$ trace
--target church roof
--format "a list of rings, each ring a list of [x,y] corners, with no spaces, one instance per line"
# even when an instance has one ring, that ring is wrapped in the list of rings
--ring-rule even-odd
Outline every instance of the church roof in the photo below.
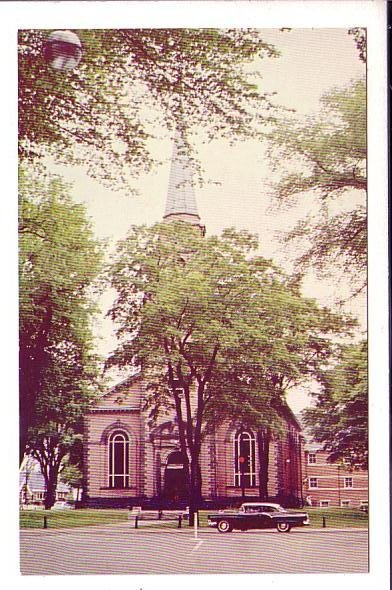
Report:
[[[165,218],[172,215],[179,215],[183,214],[197,217],[198,221],[200,219],[197,208],[193,178],[193,172],[188,159],[180,143],[178,134],[174,142],[169,181],[168,193],[164,217]]]
[[[300,432],[302,431],[302,426],[298,418],[293,412],[285,400],[281,399],[282,400],[276,401],[273,405],[274,409],[280,414],[280,416],[287,420],[292,425]]]

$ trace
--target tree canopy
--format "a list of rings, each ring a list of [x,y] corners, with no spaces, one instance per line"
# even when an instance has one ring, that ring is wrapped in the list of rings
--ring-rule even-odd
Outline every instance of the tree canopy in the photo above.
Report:
[[[315,440],[323,444],[323,449],[329,452],[329,461],[334,462],[343,460],[354,468],[361,467],[367,470],[368,464],[368,398],[367,375],[367,345],[365,341],[359,344],[343,347],[340,355],[339,362],[333,367],[322,373],[320,379],[321,391],[314,395],[315,405],[304,412],[305,422]]]
[[[362,62],[366,63],[367,59],[367,45],[366,28],[353,28],[348,31],[350,35],[354,36],[354,41],[357,48],[359,58]]]
[[[96,393],[92,384],[96,381],[97,359],[93,353],[93,339],[91,321],[94,310],[93,299],[93,286],[101,266],[102,248],[94,238],[83,206],[74,204],[68,196],[66,187],[58,177],[51,177],[45,181],[33,178],[22,168],[20,179],[20,217],[19,221],[20,245],[20,450],[21,459],[26,451],[31,453],[39,460],[44,477],[48,479],[48,498],[52,492],[52,471],[56,479],[61,459],[68,451],[81,426],[80,422],[83,411]]]
[[[278,54],[274,47],[264,42],[259,31],[251,29],[97,29],[77,31],[83,45],[83,58],[77,69],[68,74],[53,71],[45,61],[42,50],[49,31],[40,30],[20,30],[19,35],[19,155],[32,161],[47,153],[70,162],[86,164],[91,174],[109,182],[112,189],[124,185],[126,172],[136,175],[145,170],[150,170],[154,163],[147,140],[157,134],[157,127],[180,131],[189,150],[190,146],[188,138],[191,129],[201,125],[210,137],[222,135],[231,138],[252,134],[255,122],[268,120],[271,106],[267,95],[258,89],[257,79],[243,68],[256,57],[273,57]]]
[[[331,90],[322,99],[320,117],[293,118],[291,122],[287,120],[276,126],[269,135],[275,150],[277,148],[280,162],[283,154],[288,160],[289,170],[274,187],[275,193],[280,202],[288,206],[300,199],[313,199],[308,205],[319,209],[300,221],[286,237],[286,241],[306,239],[309,247],[297,260],[298,269],[303,269],[312,266],[321,271],[341,267],[360,288],[366,283],[367,239],[366,192],[367,188],[366,167],[366,87],[364,81],[358,80],[346,88]],[[359,197],[353,205],[348,197],[356,190]]]
[[[269,261],[252,254],[257,247],[257,240],[248,233],[225,230],[221,238],[213,237],[203,238],[198,230],[183,222],[157,224],[152,227],[133,227],[124,241],[120,242],[111,270],[112,285],[119,294],[109,314],[116,324],[119,345],[107,364],[134,370],[140,369],[147,386],[146,406],[153,422],[163,414],[175,411],[185,466],[189,471],[191,506],[197,505],[201,491],[199,456],[203,435],[226,418],[243,424],[251,422],[274,429],[287,389],[319,370],[333,352],[334,346],[330,336],[350,329],[351,322],[318,307],[315,301],[301,297],[298,285],[292,282]]]

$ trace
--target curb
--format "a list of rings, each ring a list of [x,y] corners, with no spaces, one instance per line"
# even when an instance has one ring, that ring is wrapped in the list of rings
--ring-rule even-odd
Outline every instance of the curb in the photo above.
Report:
[[[115,523],[117,524],[99,525],[91,525],[87,527],[53,528],[44,529],[42,528],[28,528],[20,529],[20,534],[33,533],[44,534],[57,533],[72,533],[89,534],[119,532],[128,532],[134,534],[139,534],[147,533],[154,534],[158,533],[171,534],[194,535],[194,528],[188,527],[179,529],[175,527],[143,526],[137,529],[127,523]],[[337,533],[368,532],[368,528],[356,527],[339,528],[325,527],[316,528],[298,527],[290,534]],[[198,535],[220,534],[215,528],[202,527],[198,529]],[[250,533],[255,532],[259,534],[271,534],[276,533],[276,529],[254,529],[246,532]],[[235,531],[234,534],[242,532],[240,531]]]

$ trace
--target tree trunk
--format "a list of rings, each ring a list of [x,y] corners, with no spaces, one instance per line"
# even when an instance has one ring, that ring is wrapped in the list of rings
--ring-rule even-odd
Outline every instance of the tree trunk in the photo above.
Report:
[[[34,455],[38,460],[40,464],[41,472],[44,478],[46,490],[44,505],[45,510],[49,510],[54,504],[56,500],[56,493],[60,466],[64,453],[60,454],[60,452],[55,458],[43,450],[35,450]]]
[[[259,461],[259,494],[260,500],[264,501],[268,500],[268,479],[269,457],[270,435],[269,431],[266,429],[260,429],[257,434],[257,438]]]
[[[45,497],[44,506],[45,510],[50,510],[53,506],[56,500],[56,499],[57,477],[53,482],[53,479],[52,479],[46,483],[46,493]]]
[[[189,503],[189,526],[194,526],[194,521],[195,515],[198,511],[201,505],[202,496],[201,491],[202,482],[201,477],[201,471],[199,463],[199,453],[196,453],[196,456],[193,456],[191,461],[190,476]]]
[[[190,512],[189,523],[191,527],[194,523],[194,516],[198,511],[201,506],[202,500],[202,479],[200,463],[201,443],[202,439],[201,432],[204,407],[204,388],[205,386],[203,382],[199,382],[197,392],[197,402],[196,419],[193,432],[193,443],[191,447],[191,476],[190,480],[191,485],[190,496]]]

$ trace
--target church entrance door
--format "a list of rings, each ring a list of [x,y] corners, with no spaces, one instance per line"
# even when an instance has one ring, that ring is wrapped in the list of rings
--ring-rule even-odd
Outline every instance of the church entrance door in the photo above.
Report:
[[[180,451],[176,451],[171,453],[168,457],[165,469],[164,482],[164,497],[175,503],[182,500],[185,500],[187,496],[185,471],[184,470],[182,455]]]

